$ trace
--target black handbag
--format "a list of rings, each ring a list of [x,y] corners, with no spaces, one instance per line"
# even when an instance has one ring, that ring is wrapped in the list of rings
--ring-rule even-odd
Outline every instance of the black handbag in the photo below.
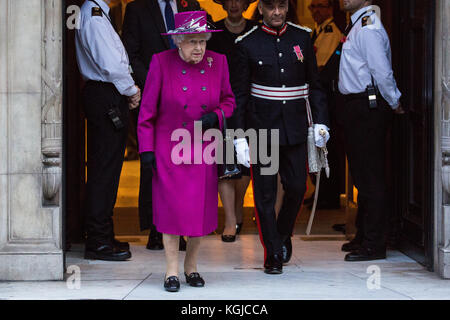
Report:
[[[231,136],[228,136],[226,131],[227,127],[226,118],[223,110],[220,108],[223,118],[223,126],[222,130],[223,142],[223,147],[222,164],[217,163],[218,173],[218,178],[221,179],[228,178],[240,174],[240,170],[238,166],[234,161],[230,164],[226,162],[227,156],[227,143],[231,143],[233,146],[233,159],[236,159],[235,155],[236,153],[234,144]]]

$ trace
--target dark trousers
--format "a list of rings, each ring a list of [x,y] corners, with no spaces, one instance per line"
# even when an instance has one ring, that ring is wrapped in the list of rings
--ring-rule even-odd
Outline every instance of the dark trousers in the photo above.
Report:
[[[378,100],[378,109],[369,109],[367,97],[351,100],[347,98],[343,112],[343,119],[345,134],[346,149],[348,157],[350,170],[353,180],[358,191],[358,211],[356,224],[357,230],[357,240],[361,241],[363,246],[374,249],[384,249],[386,245],[387,218],[388,208],[388,196],[385,175],[386,134],[392,115],[390,108],[384,100]]]
[[[153,223],[152,198],[152,180],[153,174],[152,169],[146,169],[141,166],[140,169],[140,174],[139,195],[138,202],[140,222],[140,227],[141,231],[145,230],[150,229],[150,236],[156,236],[157,234],[156,228]],[[137,127],[139,111],[139,108],[130,112],[130,122],[134,130],[133,135],[137,136]],[[137,150],[139,150],[139,142],[137,139]]]
[[[261,168],[266,166],[259,163],[252,166],[252,170],[255,206],[257,214],[259,227],[265,252],[265,256],[282,253],[282,245],[284,238],[291,236],[293,231],[298,212],[299,212],[306,190],[306,181],[307,169],[306,171],[307,152],[306,143],[303,144],[290,146],[280,146],[279,161],[279,172],[285,193],[282,207],[277,219],[275,213],[275,205],[277,193],[277,174],[271,175],[261,175]]]
[[[114,236],[112,215],[116,200],[119,182],[123,161],[127,135],[128,111],[127,99],[117,91],[113,84],[100,82],[88,81],[83,91],[84,110],[87,120],[87,177],[86,200],[86,215],[85,222],[87,237],[87,245],[109,244]],[[112,108],[118,108],[123,126],[120,130],[115,128],[112,121],[108,115],[108,111]]]

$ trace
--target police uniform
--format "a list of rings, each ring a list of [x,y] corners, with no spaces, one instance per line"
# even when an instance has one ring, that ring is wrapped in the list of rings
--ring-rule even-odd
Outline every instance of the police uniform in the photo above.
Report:
[[[110,20],[108,4],[101,0],[94,1],[88,0],[81,6],[80,19],[80,28],[76,30],[75,39],[77,58],[79,69],[86,83],[82,93],[87,124],[88,145],[87,156],[88,169],[86,197],[86,216],[87,248],[111,243],[114,236],[113,231],[112,216],[116,198],[123,159],[127,134],[128,112],[127,96],[131,96],[137,93],[130,71],[128,57],[124,47]],[[116,124],[112,123],[115,118]]]
[[[319,72],[321,83],[326,93],[330,120],[330,128],[333,133],[327,145],[328,153],[328,159],[331,172],[330,177],[321,181],[318,202],[318,209],[340,209],[340,195],[344,188],[345,154],[343,144],[342,131],[337,121],[336,115],[339,104],[340,106],[339,96],[337,93],[337,83],[341,48],[340,48],[343,35],[334,22],[334,18],[330,17],[321,24],[316,26],[312,36]]]
[[[270,28],[266,25],[256,26],[250,31],[236,40],[238,46],[235,66],[240,76],[233,84],[233,91],[236,97],[236,128],[269,129],[278,129],[280,137],[279,172],[285,192],[282,208],[277,219],[274,208],[277,190],[277,175],[261,175],[261,168],[268,166],[261,163],[259,157],[256,164],[252,165],[255,203],[259,225],[266,257],[281,254],[283,241],[291,235],[306,189],[306,144],[308,127],[305,96],[309,95],[314,121],[318,124],[328,124],[326,97],[320,84],[316,61],[309,29],[288,22],[278,30]]]
[[[357,235],[355,240],[371,252],[385,253],[385,234],[388,206],[387,192],[385,178],[385,143],[387,127],[392,114],[392,110],[398,107],[401,94],[398,89],[394,78],[391,63],[391,51],[388,36],[380,20],[371,6],[361,9],[352,15],[352,27],[343,46],[339,76],[339,90],[344,96],[346,102],[342,113],[344,126],[347,152],[351,173],[355,184],[358,189],[358,202]],[[365,89],[372,84],[377,87],[377,109],[369,108],[369,99]]]

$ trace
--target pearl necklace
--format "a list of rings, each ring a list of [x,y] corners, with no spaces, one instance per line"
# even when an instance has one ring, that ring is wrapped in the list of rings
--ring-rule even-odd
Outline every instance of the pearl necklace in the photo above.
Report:
[[[233,29],[240,27],[245,23],[245,19],[242,17],[240,21],[238,23],[234,23],[229,20],[228,18],[229,17],[225,18],[225,25],[229,28],[235,28]]]

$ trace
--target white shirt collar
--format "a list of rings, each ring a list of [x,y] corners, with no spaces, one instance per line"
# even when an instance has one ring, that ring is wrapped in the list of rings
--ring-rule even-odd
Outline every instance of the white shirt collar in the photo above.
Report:
[[[371,5],[364,7],[354,13],[351,17],[352,23],[355,23],[358,18],[365,12],[366,12],[373,8],[372,7]]]
[[[164,0],[158,0],[159,4],[164,4],[167,2]],[[175,0],[170,0],[171,5],[172,4],[176,3]]]

